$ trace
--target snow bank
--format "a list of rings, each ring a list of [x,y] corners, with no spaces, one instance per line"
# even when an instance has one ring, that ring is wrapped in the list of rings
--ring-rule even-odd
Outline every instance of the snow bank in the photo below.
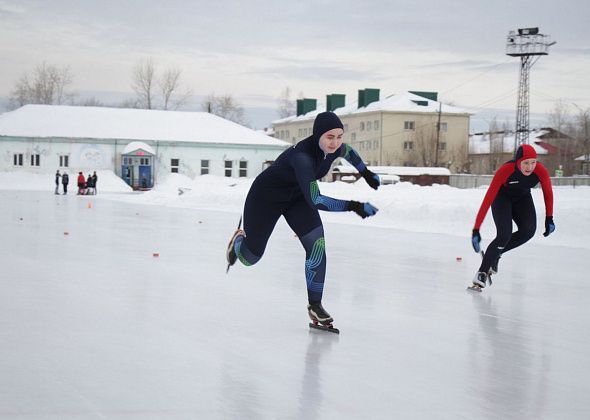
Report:
[[[375,192],[362,181],[351,184],[341,182],[319,183],[322,194],[336,198],[370,202],[379,208],[379,213],[374,217],[363,220],[353,213],[337,213],[321,212],[322,219],[327,223],[349,224],[469,237],[478,209],[488,188],[468,189],[453,188],[446,185],[420,186],[405,182],[382,186]],[[132,190],[111,171],[99,171],[99,194],[97,198],[124,201],[133,203],[241,213],[245,199],[253,180],[244,178],[230,178],[207,175],[198,177],[194,180],[180,174],[170,174],[159,182],[153,190],[144,193],[120,194]],[[590,187],[554,187],[554,213],[557,230],[550,238],[543,238],[545,210],[541,189],[534,189],[532,193],[537,212],[538,227],[536,237],[531,241],[549,245],[570,246],[590,249]],[[0,173],[0,189],[40,190],[53,191],[54,179],[52,174],[38,175],[32,174]],[[485,244],[495,236],[495,228],[490,210],[481,229]]]
[[[458,189],[446,185],[420,186],[405,182],[382,186],[375,192],[362,181],[351,184],[341,182],[319,183],[322,194],[337,198],[371,202],[380,209],[377,216],[363,220],[353,213],[337,213],[321,212],[322,219],[328,223],[353,224],[418,232],[446,234],[466,237],[470,236],[476,214],[488,188],[468,189]],[[194,180],[178,174],[171,174],[153,190],[140,195],[117,195],[114,199],[139,203],[240,213],[253,180],[220,177],[207,175],[198,177]],[[590,249],[590,187],[554,187],[555,202],[554,211],[557,232],[549,238],[544,238],[540,235],[544,229],[545,208],[541,189],[534,189],[532,193],[537,212],[538,232],[534,240],[549,245],[572,246]],[[496,234],[490,209],[481,230],[485,242],[491,240]]]

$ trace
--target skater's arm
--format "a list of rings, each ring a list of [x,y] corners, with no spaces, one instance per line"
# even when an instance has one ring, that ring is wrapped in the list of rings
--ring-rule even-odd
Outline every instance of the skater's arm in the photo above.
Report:
[[[294,154],[291,162],[294,169],[298,184],[308,204],[312,207],[325,211],[348,211],[348,201],[337,199],[320,194],[319,187],[313,175],[314,171],[313,165],[310,158],[302,154]]]
[[[343,158],[356,168],[360,173],[366,169],[366,165],[362,160],[360,156],[349,144],[343,143],[341,147],[341,152],[340,157]]]
[[[553,217],[553,197],[552,186],[549,174],[547,170],[541,163],[537,163],[534,173],[537,175],[540,181],[543,193],[545,205],[546,213],[547,217]]]
[[[489,187],[485,195],[479,210],[477,214],[474,229],[479,230],[491,205],[500,189],[514,170],[514,164],[508,163],[502,166],[495,174]]]
[[[376,190],[380,186],[380,181],[379,176],[374,173],[368,169],[358,153],[350,146],[344,143],[341,147],[341,152],[340,157],[343,158],[353,165],[359,172],[365,180],[370,187]]]

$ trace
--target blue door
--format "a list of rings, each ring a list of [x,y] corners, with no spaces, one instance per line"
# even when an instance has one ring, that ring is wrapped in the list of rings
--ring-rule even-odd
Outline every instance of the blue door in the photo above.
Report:
[[[151,173],[151,166],[147,165],[140,165],[139,168],[139,187],[142,188],[151,188],[152,186]]]

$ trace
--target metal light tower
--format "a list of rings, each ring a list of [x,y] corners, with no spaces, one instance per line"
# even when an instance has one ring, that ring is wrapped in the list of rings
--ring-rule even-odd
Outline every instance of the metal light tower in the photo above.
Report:
[[[539,34],[539,29],[536,27],[533,28],[523,28],[516,31],[510,31],[507,37],[506,52],[507,55],[521,58],[516,123],[515,150],[519,145],[528,143],[529,135],[529,80],[530,70],[533,64],[543,55],[548,55],[549,46],[556,44],[550,41],[550,37],[547,35]]]

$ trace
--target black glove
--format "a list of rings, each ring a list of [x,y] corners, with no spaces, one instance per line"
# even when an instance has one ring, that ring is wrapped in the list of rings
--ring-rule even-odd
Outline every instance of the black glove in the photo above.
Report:
[[[370,187],[376,190],[377,190],[380,185],[380,181],[379,176],[374,173],[367,168],[360,172],[360,173]]]
[[[545,220],[545,231],[543,234],[544,238],[548,236],[555,231],[555,225],[553,221],[553,217],[552,216],[548,216]]]
[[[472,234],[472,238],[471,240],[473,248],[476,253],[479,253],[481,249],[480,244],[481,240],[481,236],[478,229],[473,229]]]
[[[361,203],[357,201],[349,201],[347,208],[348,211],[353,211],[357,214],[363,219],[374,215],[378,212],[378,209],[369,203]]]

